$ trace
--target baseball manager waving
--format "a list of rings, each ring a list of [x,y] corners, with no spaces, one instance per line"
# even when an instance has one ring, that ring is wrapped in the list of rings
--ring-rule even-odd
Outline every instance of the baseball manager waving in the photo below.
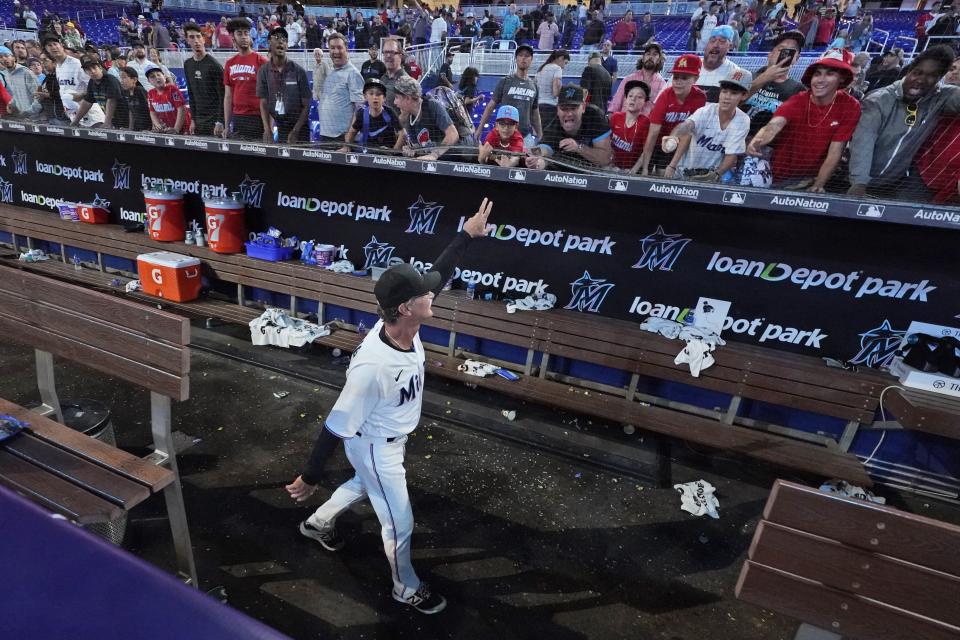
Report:
[[[374,289],[381,318],[354,352],[340,396],[328,416],[303,473],[286,488],[293,498],[302,502],[314,493],[325,462],[341,441],[356,474],[333,493],[329,500],[300,525],[300,533],[319,542],[326,550],[337,551],[344,545],[335,528],[336,518],[356,502],[368,497],[381,523],[384,548],[392,574],[394,598],[426,614],[439,613],[447,601],[419,579],[411,563],[411,540],[414,524],[403,465],[406,436],[417,427],[421,413],[425,357],[418,331],[422,322],[432,317],[432,301],[454,270],[472,238],[484,236],[492,204],[487,198],[433,265],[432,270],[421,276],[409,263],[393,267],[382,274]]]

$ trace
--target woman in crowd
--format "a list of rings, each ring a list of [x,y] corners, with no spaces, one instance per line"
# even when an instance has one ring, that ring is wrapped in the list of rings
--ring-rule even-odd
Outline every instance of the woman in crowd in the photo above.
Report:
[[[458,93],[462,99],[465,106],[470,114],[474,107],[481,97],[477,92],[477,87],[479,76],[479,72],[477,68],[473,67],[466,67],[461,76],[458,87]]]
[[[559,49],[552,52],[546,61],[541,65],[536,74],[535,79],[537,84],[539,97],[538,107],[542,122],[545,126],[555,118],[557,111],[557,100],[562,82],[563,70],[570,61],[570,53],[563,49]]]

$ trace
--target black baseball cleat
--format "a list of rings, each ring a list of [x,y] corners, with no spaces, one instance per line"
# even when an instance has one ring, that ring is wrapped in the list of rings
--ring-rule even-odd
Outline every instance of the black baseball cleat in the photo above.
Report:
[[[428,615],[438,613],[446,607],[447,603],[446,599],[442,596],[433,592],[426,582],[421,582],[421,585],[415,593],[407,598],[403,598],[394,591],[392,593],[394,599],[400,602],[411,606],[421,613]]]
[[[339,535],[335,527],[327,531],[322,531],[305,520],[299,526],[299,530],[302,535],[317,541],[328,551],[338,551],[344,547],[344,541]]]

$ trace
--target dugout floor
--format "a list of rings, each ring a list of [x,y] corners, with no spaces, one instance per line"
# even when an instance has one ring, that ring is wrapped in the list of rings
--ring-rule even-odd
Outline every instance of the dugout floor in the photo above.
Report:
[[[335,555],[299,535],[297,525],[310,511],[288,499],[283,486],[295,477],[312,444],[320,418],[336,399],[336,389],[195,349],[192,360],[191,401],[174,406],[174,426],[188,436],[179,462],[202,589],[224,588],[230,605],[297,639],[453,638],[475,640],[618,638],[680,640],[739,640],[792,638],[797,623],[733,599],[733,588],[774,474],[751,464],[717,458],[696,468],[675,462],[674,481],[708,480],[718,488],[721,519],[695,518],[682,511],[677,493],[624,474],[476,432],[436,417],[426,417],[408,442],[406,466],[417,526],[413,538],[415,566],[450,601],[446,612],[425,617],[393,601],[377,520],[368,504],[342,517],[339,525],[348,547]],[[57,365],[60,397],[91,397],[111,405],[120,446],[141,454],[149,440],[147,393],[71,366]],[[162,499],[154,499],[135,509],[124,546],[166,568],[174,566]],[[22,404],[38,398],[31,375],[34,358],[30,350],[0,344],[2,395]],[[194,328],[195,340],[251,359],[263,356],[235,333]],[[556,417],[556,427],[575,439],[599,436],[638,444],[640,436]],[[328,476],[311,504],[318,504],[351,473],[342,452],[328,465]],[[949,506],[912,499],[909,509],[956,522],[960,513]],[[317,349],[312,357],[334,382],[343,372],[326,350]],[[524,429],[524,419],[548,415],[536,408],[504,403],[519,413],[511,428]],[[439,383],[430,384],[433,406],[455,406],[458,395],[438,395]],[[496,398],[486,397],[494,415],[499,409]]]

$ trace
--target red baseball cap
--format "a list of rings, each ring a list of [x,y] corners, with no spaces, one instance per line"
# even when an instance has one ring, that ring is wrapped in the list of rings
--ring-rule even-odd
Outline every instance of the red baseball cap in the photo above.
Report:
[[[673,74],[684,74],[698,76],[700,73],[702,63],[700,57],[694,54],[684,54],[675,59],[671,72]]]

